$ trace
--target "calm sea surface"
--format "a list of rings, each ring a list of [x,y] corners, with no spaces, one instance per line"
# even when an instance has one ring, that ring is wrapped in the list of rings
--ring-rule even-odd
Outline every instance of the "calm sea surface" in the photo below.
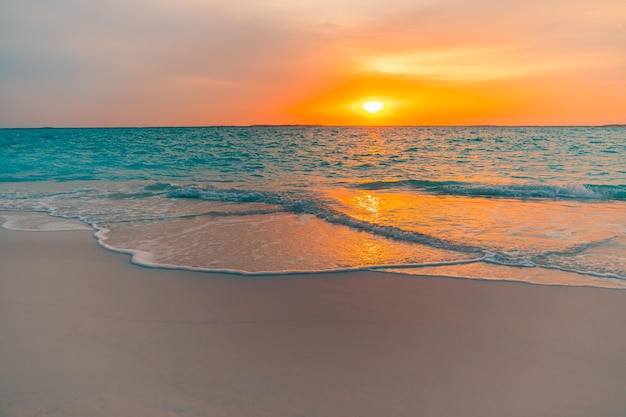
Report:
[[[110,249],[131,253],[135,262],[141,265],[243,273],[275,273],[377,269],[406,274],[425,274],[557,284],[626,287],[626,129],[617,127],[402,127],[396,128],[300,127],[211,127],[197,128],[81,129],[0,129],[0,220],[6,228],[37,230],[93,229],[100,243]]]

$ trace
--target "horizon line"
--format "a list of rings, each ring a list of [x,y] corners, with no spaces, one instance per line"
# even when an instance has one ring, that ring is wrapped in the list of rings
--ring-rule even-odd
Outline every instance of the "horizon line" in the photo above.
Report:
[[[471,127],[483,127],[510,128],[527,127],[538,128],[542,127],[546,128],[591,127],[626,127],[626,123],[612,123],[608,124],[600,124],[596,125],[590,124],[566,124],[562,125],[554,124],[537,125],[529,124],[511,125],[501,124],[486,124],[430,125],[426,124],[422,125],[356,125],[296,124],[245,124],[237,125],[233,124],[215,125],[182,125],[146,126],[47,126],[25,127],[0,127],[1,130],[36,129],[162,129],[170,129],[179,128],[183,129],[204,128],[228,128],[265,127],[314,127],[337,128],[403,128],[407,127],[432,128]]]

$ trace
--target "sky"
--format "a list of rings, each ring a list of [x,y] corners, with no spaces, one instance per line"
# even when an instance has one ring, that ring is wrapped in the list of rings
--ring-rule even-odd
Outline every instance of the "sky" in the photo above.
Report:
[[[374,125],[585,125],[626,123],[626,1],[618,0],[266,0],[262,2],[250,0],[0,0],[0,127],[177,126],[273,124]],[[384,109],[371,115],[360,106],[367,101],[382,101]]]

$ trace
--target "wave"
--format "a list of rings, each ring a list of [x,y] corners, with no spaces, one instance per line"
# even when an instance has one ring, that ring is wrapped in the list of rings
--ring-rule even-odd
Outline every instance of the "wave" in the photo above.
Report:
[[[405,230],[398,227],[381,225],[353,218],[346,214],[333,209],[330,204],[319,198],[292,192],[252,191],[248,190],[215,188],[210,186],[200,187],[191,186],[172,189],[165,194],[170,198],[188,198],[212,201],[242,203],[263,203],[281,206],[287,212],[311,214],[329,223],[342,225],[384,237],[400,241],[423,244],[436,248],[469,253],[482,252],[481,248],[471,245],[456,243],[418,232]]]
[[[81,220],[97,231],[108,224],[210,217],[271,215],[279,213],[309,214],[324,221],[398,241],[420,244],[435,248],[471,254],[463,263],[480,262],[515,267],[555,269],[590,276],[626,280],[624,267],[601,266],[602,260],[592,263],[585,261],[586,251],[615,243],[611,239],[585,243],[562,250],[546,251],[538,254],[508,253],[476,243],[457,242],[394,226],[387,226],[357,219],[345,213],[337,206],[338,202],[306,190],[276,191],[250,190],[235,188],[224,188],[208,185],[183,185],[156,182],[149,184],[125,184],[114,187],[107,183],[99,189],[83,186],[69,190],[38,192],[8,190],[0,195],[0,210],[19,211],[35,211],[69,219]],[[610,190],[613,194],[605,200],[626,201],[619,193],[625,193],[624,186],[573,186],[569,187],[544,185],[489,186],[481,184],[452,181],[379,181],[356,185],[360,189],[390,189],[405,188],[451,195],[487,195],[495,197],[509,197],[501,191],[506,187],[517,192],[517,198],[539,198],[538,190],[550,190],[561,198],[567,192],[576,195],[578,200],[591,201],[600,199],[599,192]],[[361,269],[408,268],[435,266],[439,264],[403,265],[372,265]],[[175,199],[193,199],[229,203],[225,205],[185,204],[178,204]],[[147,253],[137,255],[137,263],[149,266],[163,266],[149,260]],[[492,194],[485,194],[489,187],[494,187]],[[173,199],[167,204],[163,204],[163,199]],[[256,206],[248,203],[263,203]],[[100,239],[107,233],[101,232]],[[183,265],[176,268],[188,269]]]
[[[619,282],[626,281],[626,276],[617,273],[593,271],[577,268],[570,268],[558,265],[542,265],[527,261],[521,264],[514,264],[500,258],[500,254],[496,254],[485,251],[483,256],[461,260],[419,263],[385,264],[361,266],[348,266],[339,268],[262,270],[254,271],[231,268],[213,268],[182,264],[164,263],[156,259],[151,252],[135,249],[121,248],[106,243],[109,230],[105,228],[96,228],[94,235],[100,245],[109,250],[130,255],[132,263],[149,268],[180,270],[213,273],[229,274],[245,276],[268,276],[305,275],[323,273],[339,273],[361,271],[381,271],[394,274],[400,274],[404,275],[406,270],[413,269],[462,266],[462,265],[486,263],[518,268],[556,270],[577,275],[589,277],[593,281],[587,281],[583,284],[578,283],[565,284],[561,282],[554,284],[547,282],[533,282],[547,285],[574,285],[597,286],[593,279],[602,279],[600,287],[624,288],[624,284]],[[521,275],[513,280],[533,284]],[[441,271],[441,276],[455,277],[448,272]],[[458,278],[468,279],[472,276],[459,275]]]
[[[171,189],[165,194],[170,198],[187,198],[239,203],[263,203],[281,206],[285,212],[311,214],[329,223],[338,224],[398,241],[421,244],[435,248],[459,252],[480,254],[479,258],[474,258],[469,262],[481,262],[519,268],[540,268],[557,269],[583,275],[624,280],[626,278],[621,270],[589,270],[581,265],[577,267],[564,265],[557,259],[546,262],[546,258],[551,256],[564,257],[575,255],[610,241],[606,239],[574,246],[561,252],[549,251],[538,254],[520,254],[497,251],[492,252],[487,248],[466,243],[460,243],[447,240],[430,235],[393,226],[387,226],[357,219],[333,208],[333,203],[303,192],[277,192],[192,186]],[[594,191],[586,189],[559,187],[555,187],[561,195],[569,190],[583,200],[599,198],[586,194]],[[526,196],[531,195],[535,198],[546,195],[538,192],[542,190],[532,186],[519,188]],[[436,187],[449,186],[451,182],[420,182],[421,186]],[[391,184],[391,188],[401,186],[399,182],[391,183],[376,182],[374,186],[379,188]],[[413,265],[397,266],[398,267],[416,267]],[[499,197],[504,197],[500,189]]]
[[[199,213],[170,216],[146,217],[118,220],[112,220],[106,221],[106,224],[136,223],[141,222],[167,221],[172,220],[192,219],[202,217],[241,217],[259,215],[264,215],[275,214],[285,212],[285,210],[277,209],[269,209],[265,210],[256,210],[234,211],[211,211]]]
[[[0,207],[3,210],[41,211],[56,216],[66,216],[77,219],[97,228],[99,224],[125,223],[168,220],[190,218],[205,216],[212,217],[263,215],[285,212],[297,214],[310,214],[329,223],[341,225],[398,241],[422,244],[435,248],[467,253],[482,253],[481,247],[450,241],[422,233],[403,229],[399,227],[378,224],[356,219],[332,207],[333,202],[304,191],[268,191],[221,188],[208,185],[181,185],[166,183],[153,183],[138,189],[97,191],[91,188],[85,188],[56,192],[32,193],[6,193],[0,197],[6,201],[23,202],[49,200],[41,204],[21,204],[14,206]],[[197,199],[215,202],[242,204],[249,203],[261,203],[275,207],[253,208],[241,210],[211,211],[195,213],[182,213],[171,215],[148,215],[140,211],[137,215],[122,211],[122,218],[117,218],[99,210],[92,213],[75,213],[56,209],[48,198],[78,198],[87,197],[94,200],[140,201],[154,197],[174,199]]]
[[[325,269],[317,269],[305,270],[301,269],[281,270],[253,271],[230,268],[211,268],[180,264],[164,263],[157,261],[152,253],[136,249],[121,248],[107,243],[109,229],[96,227],[96,231],[94,235],[99,245],[110,251],[130,255],[132,264],[150,268],[199,272],[227,274],[245,276],[274,276],[297,275],[309,275],[323,273],[339,273],[363,271],[384,271],[390,273],[401,273],[403,269],[415,268],[460,265],[484,261],[484,257],[455,261],[447,261],[418,264],[393,264],[360,266]]]
[[[380,190],[401,188],[417,190],[435,194],[463,196],[494,197],[524,199],[529,198],[552,199],[566,199],[586,201],[594,200],[611,201],[626,201],[626,185],[603,185],[581,184],[556,185],[546,184],[488,184],[467,182],[451,181],[405,180],[397,181],[378,181],[362,183],[353,186],[353,188],[367,190]]]

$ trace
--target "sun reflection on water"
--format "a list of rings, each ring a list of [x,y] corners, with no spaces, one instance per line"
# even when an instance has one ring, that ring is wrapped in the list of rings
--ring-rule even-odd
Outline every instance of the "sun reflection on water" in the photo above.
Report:
[[[504,253],[508,256],[530,256],[547,251],[567,250],[577,245],[607,239],[621,234],[626,220],[626,213],[619,214],[619,208],[590,202],[529,200],[525,201],[494,198],[424,194],[414,190],[342,190],[327,190],[327,195],[338,203],[336,209],[358,220],[420,233],[457,244],[466,244]],[[607,224],[606,218],[621,220]]]
[[[374,214],[378,214],[380,211],[380,198],[367,193],[363,193],[354,197],[354,204],[357,208],[362,209]]]

